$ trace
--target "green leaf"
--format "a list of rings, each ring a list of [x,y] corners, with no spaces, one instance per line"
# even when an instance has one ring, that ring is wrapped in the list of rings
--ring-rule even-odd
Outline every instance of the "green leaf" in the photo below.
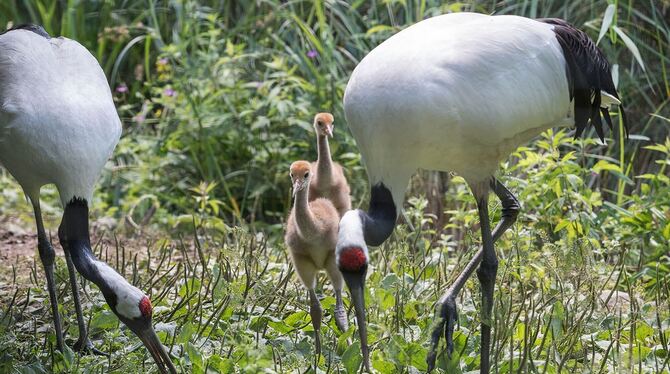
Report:
[[[600,160],[592,167],[592,171],[599,173],[604,170],[611,171],[616,171],[621,172],[621,170],[620,166],[610,163],[604,160]]]
[[[376,296],[378,300],[379,306],[382,310],[386,310],[391,308],[395,306],[395,293],[386,291],[382,288],[378,288],[376,291]]]
[[[366,35],[366,36],[370,36],[376,33],[390,31],[394,30],[393,29],[391,26],[385,25],[376,25],[367,30]]]
[[[184,344],[188,342],[192,336],[196,331],[196,329],[191,322],[188,322],[183,325],[179,334],[177,338],[177,342],[180,343]]]
[[[598,44],[607,32],[613,20],[615,14],[616,8],[615,4],[610,4],[606,9],[603,18],[598,38],[596,44]]]
[[[284,319],[284,322],[289,325],[294,327],[298,324],[302,324],[307,321],[308,312],[304,311],[299,311],[291,314]]]
[[[653,144],[655,145],[650,145],[642,147],[645,149],[652,150],[653,150],[665,153],[668,153],[668,149],[665,145],[661,144]]]
[[[374,359],[372,362],[372,367],[377,371],[383,374],[391,374],[396,373],[396,366],[387,360],[381,359]]]
[[[614,31],[620,36],[626,46],[631,52],[634,56],[638,63],[641,67],[643,71],[646,71],[645,66],[640,53],[635,43],[625,34],[623,30],[622,30],[616,26],[613,26]]]
[[[119,321],[115,314],[108,310],[103,310],[94,314],[90,325],[91,329],[98,329],[105,330],[116,329],[118,325]]]
[[[563,326],[564,313],[565,313],[563,304],[559,301],[556,301],[553,306],[553,308],[550,323],[552,335],[553,340],[559,340],[563,334],[562,326]]]
[[[282,334],[286,334],[292,331],[293,331],[293,327],[282,321],[268,320],[268,325],[276,331]]]
[[[186,352],[190,361],[192,365],[191,370],[194,373],[204,373],[202,354],[192,343],[188,342],[185,347]]]
[[[554,229],[554,233],[558,232],[570,225],[571,223],[570,221],[566,219],[562,219],[559,223]]]
[[[387,275],[386,275],[381,282],[381,287],[382,287],[387,290],[388,290],[395,287],[397,285],[396,284],[400,283],[400,279],[395,273],[391,273]]]
[[[344,366],[348,373],[356,373],[361,364],[363,360],[360,350],[360,342],[356,341],[348,347],[341,357],[342,362]]]

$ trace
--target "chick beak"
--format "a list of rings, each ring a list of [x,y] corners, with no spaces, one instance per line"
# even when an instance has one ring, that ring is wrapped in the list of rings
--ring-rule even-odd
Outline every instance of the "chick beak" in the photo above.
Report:
[[[135,331],[136,334],[147,348],[157,365],[161,373],[177,374],[177,370],[171,360],[169,355],[161,343],[157,335],[151,326],[150,326],[139,331]]]
[[[302,186],[300,179],[296,178],[297,179],[293,182],[292,195],[294,197],[296,196],[297,192],[301,190]]]
[[[359,272],[352,272],[342,271],[345,282],[350,292],[352,302],[354,306],[361,345],[361,350],[363,358],[363,363],[366,370],[370,372],[369,350],[367,340],[367,330],[365,308],[365,300],[364,296],[365,288],[365,279],[367,268],[366,266]]]
[[[331,138],[333,138],[333,126],[331,123],[330,125],[326,125],[326,131],[327,135]]]

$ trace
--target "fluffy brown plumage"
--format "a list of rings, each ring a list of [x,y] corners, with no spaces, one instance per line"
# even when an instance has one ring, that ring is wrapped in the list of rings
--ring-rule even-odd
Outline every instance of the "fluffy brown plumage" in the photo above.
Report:
[[[322,314],[320,304],[315,292],[317,272],[323,268],[332,282],[336,297],[335,318],[337,326],[343,331],[348,330],[348,323],[342,300],[343,277],[336,265],[335,258],[335,247],[337,240],[339,221],[339,214],[329,199],[319,198],[309,201],[311,175],[312,171],[310,163],[306,161],[295,161],[290,168],[290,174],[293,186],[294,205],[288,218],[285,239],[292,261],[300,279],[308,290],[310,298],[310,312],[315,332],[316,349],[317,357],[320,353],[320,327]]]
[[[310,184],[310,200],[321,198],[327,198],[332,202],[340,217],[347,211],[351,209],[350,189],[345,176],[341,165],[332,161],[329,147],[328,138],[333,136],[334,117],[329,113],[318,113],[314,119],[314,127],[317,134],[318,160],[311,165],[315,175]]]

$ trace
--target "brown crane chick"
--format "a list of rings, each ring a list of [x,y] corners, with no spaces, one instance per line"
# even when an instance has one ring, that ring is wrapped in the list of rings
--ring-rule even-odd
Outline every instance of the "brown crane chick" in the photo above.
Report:
[[[335,207],[340,217],[347,211],[351,209],[350,188],[344,175],[342,166],[332,161],[329,147],[328,138],[333,136],[334,118],[332,114],[328,113],[318,113],[314,119],[314,126],[317,136],[318,160],[312,163],[312,169],[316,172],[310,184],[310,201],[320,197],[329,199]]]
[[[320,335],[320,329],[322,314],[320,303],[315,292],[317,272],[323,268],[332,282],[336,297],[335,314],[336,324],[341,331],[346,331],[348,327],[348,322],[342,299],[343,277],[336,264],[335,257],[335,247],[338,235],[339,219],[338,213],[331,201],[324,198],[318,198],[309,202],[310,182],[312,178],[312,169],[310,163],[306,161],[296,161],[290,167],[290,175],[293,187],[294,205],[288,218],[285,239],[293,264],[300,279],[308,290],[310,301],[310,313],[315,333],[316,357],[320,355],[321,350]]]

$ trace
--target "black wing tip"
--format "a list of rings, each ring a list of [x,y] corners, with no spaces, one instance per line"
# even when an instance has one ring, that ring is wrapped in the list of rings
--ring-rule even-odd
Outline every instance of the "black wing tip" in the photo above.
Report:
[[[0,35],[16,30],[25,30],[33,32],[47,39],[50,39],[51,37],[45,30],[41,25],[31,24],[32,23],[27,23],[11,27],[11,28],[1,33],[0,34]]]

